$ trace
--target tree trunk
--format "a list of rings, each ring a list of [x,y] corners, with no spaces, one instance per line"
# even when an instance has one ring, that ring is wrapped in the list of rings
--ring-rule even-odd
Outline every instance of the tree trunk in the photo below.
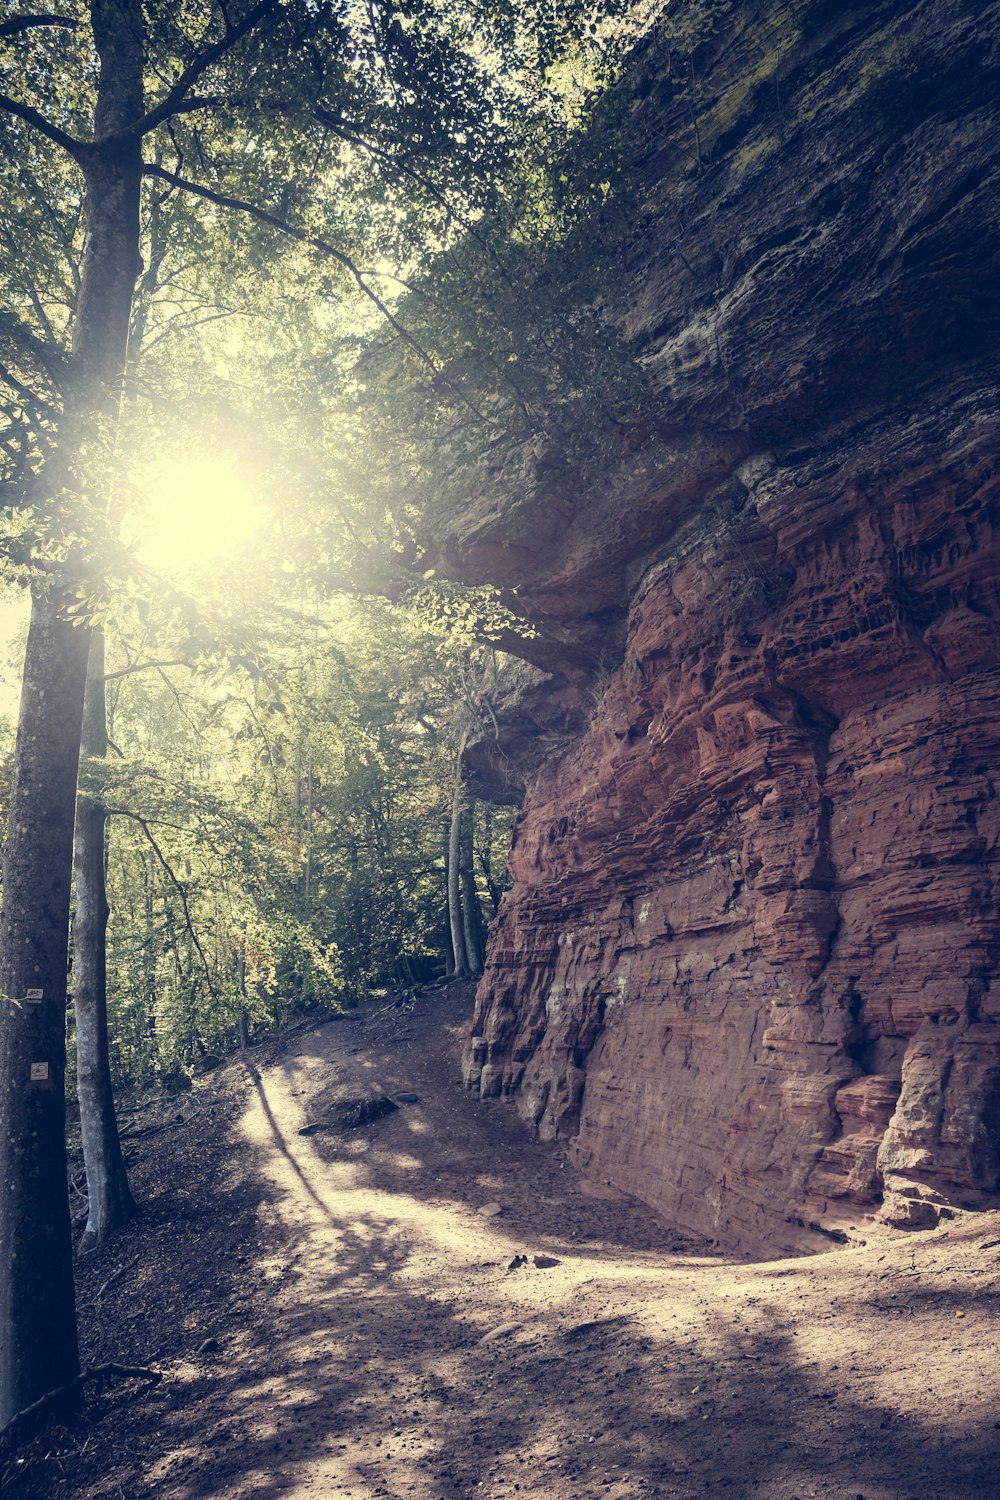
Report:
[[[441,835],[442,839],[442,858],[444,878],[443,901],[445,916],[450,931],[450,884],[451,876],[450,853],[450,838],[451,818],[450,813],[442,819]],[[445,955],[445,975],[448,979],[454,975],[454,951],[450,935]]]
[[[145,1036],[144,1040],[145,1052],[142,1060],[143,1070],[156,1071],[159,1046],[157,1030],[157,959],[155,947],[155,882],[157,873],[154,852],[150,849],[143,863],[144,899],[144,923],[143,964],[145,987],[146,1013]]]
[[[239,927],[240,934],[236,954],[236,968],[240,1005],[238,1021],[238,1037],[241,1050],[246,1050],[250,1040],[246,1001],[247,997],[246,971],[247,941],[248,922],[245,913],[241,916]]]
[[[78,1371],[64,1128],[66,973],[74,809],[88,646],[87,631],[67,621],[64,608],[74,601],[74,579],[35,587],[25,663],[4,871],[4,907],[0,936],[0,1104],[0,1426],[32,1401],[68,1382]],[[102,151],[101,141],[142,117],[144,40],[141,10],[129,0],[92,0],[91,18],[100,64],[93,145],[82,162],[86,180],[84,256],[74,329],[74,376],[65,400],[57,457],[44,475],[54,496],[91,490],[85,469],[96,431],[117,411],[135,280],[139,270],[140,140],[128,136]],[[83,518],[63,516],[68,533]]]
[[[449,830],[447,883],[449,920],[455,977],[462,977],[470,971],[466,952],[461,904],[460,871],[461,862],[460,837],[464,797],[462,761],[469,735],[467,728],[462,735],[456,756],[454,773],[451,818]]]
[[[74,803],[88,641],[87,632],[60,617],[58,598],[39,589],[34,595],[23,682],[8,836],[4,854],[4,896],[0,946],[0,1029],[0,1337],[0,1425],[42,1395],[67,1383],[78,1371],[67,1176],[64,1094],[67,950]]]
[[[468,966],[471,973],[477,975],[482,973],[484,965],[484,940],[482,914],[475,878],[474,865],[474,802],[470,802],[462,814],[460,836],[463,928]]]
[[[493,807],[486,802],[483,806],[483,840],[478,852],[481,871],[485,880],[492,910],[493,918],[498,914],[501,892],[493,874]]]
[[[89,1201],[88,1221],[79,1252],[87,1253],[130,1218],[137,1209],[129,1187],[119,1139],[112,1088],[107,1022],[106,935],[109,910],[107,902],[105,844],[107,813],[103,806],[81,795],[77,802],[74,862],[76,901],[73,952],[73,973],[77,1039],[77,1078],[83,1150]],[[92,635],[84,711],[81,753],[100,759],[107,753],[103,631],[95,629]]]

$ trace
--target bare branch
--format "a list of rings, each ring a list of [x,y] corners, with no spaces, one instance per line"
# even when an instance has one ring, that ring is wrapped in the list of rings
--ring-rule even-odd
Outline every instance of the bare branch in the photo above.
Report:
[[[47,1417],[63,1408],[76,1393],[89,1383],[105,1384],[111,1379],[142,1379],[148,1382],[147,1390],[161,1382],[161,1374],[151,1368],[126,1366],[115,1363],[87,1367],[65,1385],[45,1394],[29,1406],[17,1412],[0,1432],[0,1457],[5,1459],[17,1446],[39,1430]]]
[[[33,407],[42,412],[46,412],[57,415],[59,411],[58,407],[38,394],[18,378],[6,364],[0,361],[0,378],[16,392],[25,406]]]
[[[8,38],[38,27],[60,27],[73,30],[77,29],[79,23],[73,18],[49,14],[31,14],[12,18],[0,23],[0,38]]]
[[[116,808],[107,810],[110,815],[123,816],[139,825],[159,862],[179,895],[188,933],[202,963],[209,992],[213,999],[217,997],[208,962],[202,946],[193,926],[185,887],[177,877],[152,833],[147,820],[134,812]]]
[[[179,713],[184,720],[194,732],[196,736],[200,734],[200,730],[186,710],[182,702],[181,695],[172,679],[160,668],[156,668],[157,674],[173,696]]]
[[[245,101],[241,98],[221,94],[203,95],[198,94],[189,96],[174,106],[171,112],[171,119],[209,109],[216,108],[227,105],[242,105]]]
[[[179,316],[172,318],[147,342],[143,346],[143,352],[147,353],[164,339],[174,335],[179,332],[183,333],[192,329],[210,322],[233,317],[249,315],[234,309],[227,310],[184,322]]]
[[[170,659],[172,660],[152,661],[139,663],[104,674],[102,682],[106,683],[123,678],[145,671],[177,666],[182,666],[194,671],[192,663],[184,659]]]
[[[4,109],[24,121],[66,151],[78,164],[82,164],[90,149],[88,143],[82,142],[66,133],[31,106],[12,99],[4,94],[0,94],[0,109]]]
[[[156,164],[148,163],[143,166],[144,175],[156,177],[218,206],[244,213],[258,221],[334,260],[346,270],[364,296],[374,305],[398,336],[440,383],[446,385],[465,406],[482,422],[491,421],[445,374],[435,360],[394,314],[383,299],[366,283],[365,276],[377,274],[360,270],[347,254],[324,240],[292,225],[285,220],[245,200],[241,200],[181,177]]]

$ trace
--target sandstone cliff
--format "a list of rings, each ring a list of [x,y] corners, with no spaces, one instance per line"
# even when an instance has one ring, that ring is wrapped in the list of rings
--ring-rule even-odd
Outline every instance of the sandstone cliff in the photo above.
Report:
[[[622,251],[622,288],[608,319],[648,375],[656,415],[622,434],[621,462],[598,481],[556,465],[513,505],[487,495],[437,531],[436,552],[456,574],[518,587],[522,601],[582,644],[625,636],[617,668],[588,705],[581,670],[535,671],[509,714],[504,755],[522,754],[533,768],[511,858],[514,881],[492,940],[467,1059],[467,1082],[486,1096],[509,1094],[544,1135],[572,1137],[579,1162],[685,1225],[752,1253],[819,1246],[877,1210],[896,1224],[928,1225],[946,1207],[982,1204],[1000,1187],[1000,987],[996,986],[1000,647],[996,541],[998,369],[1000,5],[963,0],[849,4],[789,3],[705,7],[711,25],[660,30],[626,80],[637,148],[628,169],[641,211]]]

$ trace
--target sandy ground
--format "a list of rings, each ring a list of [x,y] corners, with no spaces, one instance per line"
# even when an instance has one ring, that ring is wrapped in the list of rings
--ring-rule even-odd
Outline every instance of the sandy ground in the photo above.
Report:
[[[559,1149],[529,1138],[506,1106],[473,1101],[459,1088],[457,1056],[471,997],[457,986],[404,1008],[384,1005],[331,1024],[302,1027],[201,1080],[193,1094],[132,1116],[133,1175],[147,1205],[142,1216],[81,1270],[81,1318],[88,1357],[155,1362],[165,1379],[145,1396],[119,1388],[91,1405],[85,1426],[35,1445],[1,1487],[4,1498],[76,1493],[94,1500],[309,1497],[513,1500],[716,1496],[787,1500],[951,1500],[1000,1495],[1000,1322],[1000,1215],[964,1215],[944,1230],[907,1236],[871,1231],[866,1244],[798,1260],[739,1264],[668,1227],[638,1203],[603,1195],[579,1179]],[[373,1088],[417,1096],[380,1121],[345,1132],[334,1128],[336,1102]]]

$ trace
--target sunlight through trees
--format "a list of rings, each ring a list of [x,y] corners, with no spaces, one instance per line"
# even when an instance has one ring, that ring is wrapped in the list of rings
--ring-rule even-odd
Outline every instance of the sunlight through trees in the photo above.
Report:
[[[649,13],[630,4],[345,6],[313,0],[137,9],[118,0],[68,0],[49,15],[0,10],[0,236],[0,480],[8,523],[2,549],[9,582],[32,594],[4,861],[0,1119],[0,1421],[76,1374],[63,1109],[67,943],[75,807],[74,1049],[92,1213],[88,1239],[108,1233],[131,1206],[116,1146],[111,1078],[191,1069],[208,1047],[245,1039],[292,1004],[338,1004],[364,984],[412,982],[449,963],[460,972],[481,966],[481,900],[502,886],[502,828],[492,822],[478,871],[473,810],[464,806],[460,746],[489,720],[488,694],[473,694],[475,638],[480,605],[442,611],[458,632],[451,646],[361,596],[401,597],[421,584],[408,531],[414,494],[455,445],[539,429],[560,368],[593,389],[587,341],[513,264],[541,231],[557,240],[563,198],[604,200],[609,185],[592,166],[564,193],[546,163],[576,134]],[[458,322],[431,309],[463,302],[462,246],[486,255],[499,286],[535,288],[546,375],[504,347],[509,326],[482,294]]]

